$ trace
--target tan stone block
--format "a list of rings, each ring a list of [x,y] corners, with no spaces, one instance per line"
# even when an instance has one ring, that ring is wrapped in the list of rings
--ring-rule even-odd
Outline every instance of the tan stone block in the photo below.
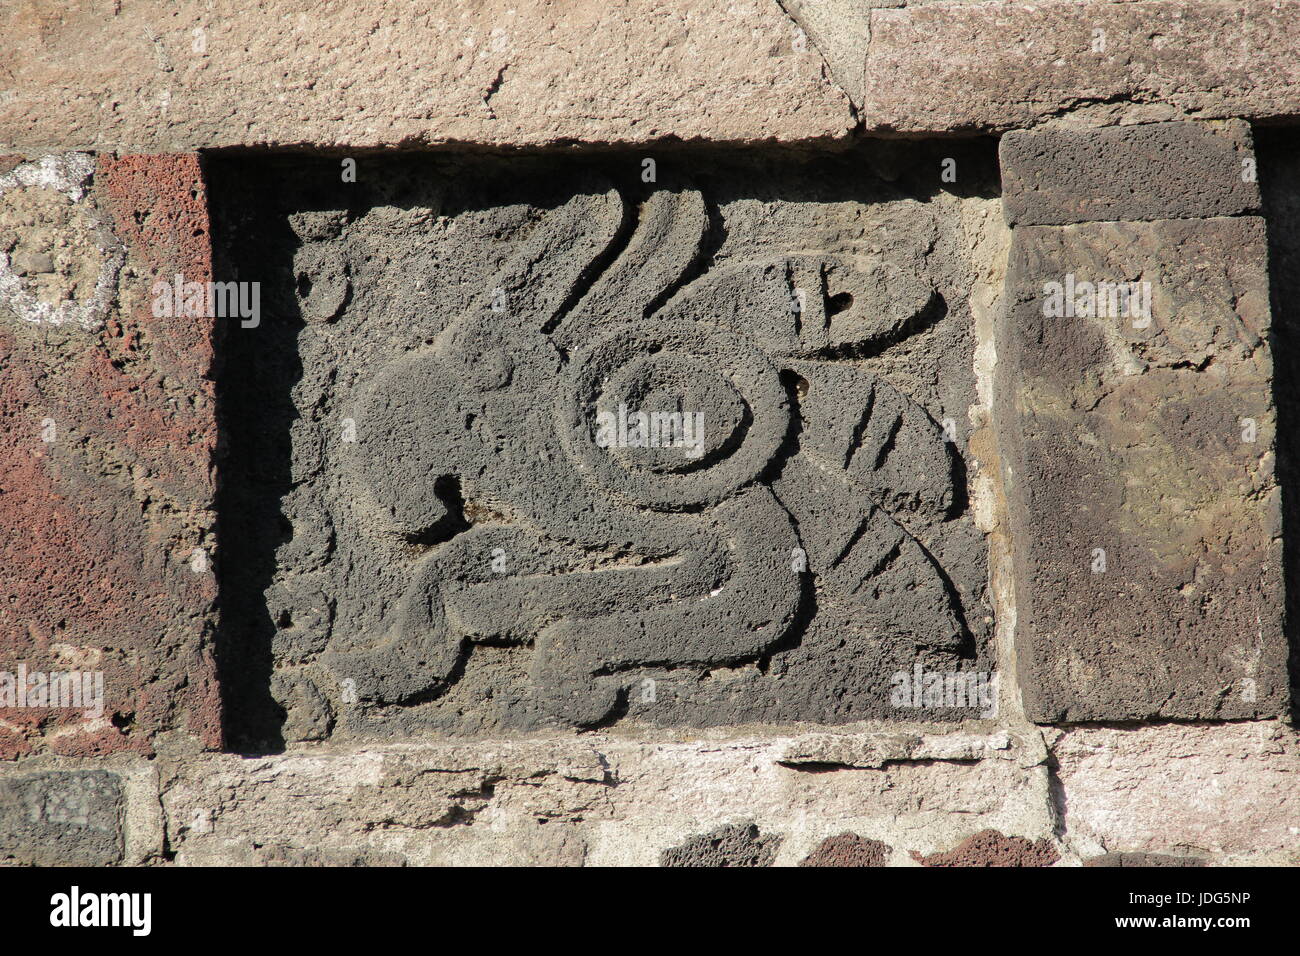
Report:
[[[1300,767],[1300,750],[1294,730],[1274,721],[1206,726],[1173,725],[1127,728],[1073,728],[1052,746],[1066,803],[1067,839],[1076,844],[1090,842],[1112,852],[1173,854],[1192,858],[1210,855],[1221,863],[1239,857],[1295,865],[1300,819],[1300,787],[1295,786]]]
[[[704,0],[592,0],[554,4],[538,0],[444,0],[415,6],[403,0],[365,0],[361,2],[126,0],[117,4],[72,0],[58,4],[22,4],[6,18],[3,52],[5,94],[0,97],[0,144],[151,151],[240,145],[405,146],[464,143],[534,146],[573,143],[649,143],[669,140],[796,141],[844,137],[853,124],[848,98],[826,78],[824,62],[774,0],[737,0],[722,7]]]
[[[1168,120],[1192,112],[1200,118],[1263,118],[1300,112],[1300,3],[1289,0],[1262,3],[1209,0],[1141,0],[1129,3],[1047,0],[1037,3],[942,3],[871,10],[862,117],[868,131],[932,132],[954,130],[1001,130],[1038,124],[1079,108],[1095,108],[1115,118],[1153,112]]]

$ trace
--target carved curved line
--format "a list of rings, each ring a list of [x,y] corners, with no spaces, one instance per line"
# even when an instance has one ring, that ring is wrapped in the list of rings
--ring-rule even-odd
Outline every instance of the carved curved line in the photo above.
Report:
[[[560,325],[557,338],[565,346],[583,342],[593,330],[608,319],[608,313],[614,308],[624,316],[643,319],[649,316],[669,298],[698,259],[708,227],[708,210],[699,190],[685,189],[680,191],[658,190],[641,205],[636,227],[628,244],[609,269],[599,276],[579,303]]]

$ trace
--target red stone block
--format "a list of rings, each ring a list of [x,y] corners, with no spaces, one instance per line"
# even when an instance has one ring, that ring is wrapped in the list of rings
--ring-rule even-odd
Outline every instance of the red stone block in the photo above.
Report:
[[[213,652],[216,588],[213,566],[215,424],[211,317],[155,318],[151,288],[158,279],[212,280],[209,218],[199,157],[181,154],[99,159],[85,197],[76,200],[42,185],[16,185],[0,192],[0,221],[16,228],[17,243],[48,244],[55,271],[32,281],[32,295],[41,295],[40,280],[69,281],[72,296],[85,299],[85,283],[75,285],[78,274],[103,275],[115,256],[120,266],[107,310],[91,322],[43,322],[0,297],[0,672],[99,672],[103,680],[103,714],[87,718],[86,709],[0,706],[0,758],[32,752],[90,755],[121,751],[152,752],[156,735],[173,730],[187,731],[211,749],[221,746],[221,715]]]

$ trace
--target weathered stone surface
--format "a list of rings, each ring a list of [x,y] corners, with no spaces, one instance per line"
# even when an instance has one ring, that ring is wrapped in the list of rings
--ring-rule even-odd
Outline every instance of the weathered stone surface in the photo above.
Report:
[[[105,771],[58,771],[0,776],[0,863],[39,866],[79,865],[84,866],[105,866],[121,862],[124,851],[123,821],[125,812],[123,787],[116,774]]]
[[[852,16],[870,16],[865,89],[859,112],[868,132],[997,131],[1032,126],[1078,109],[1103,122],[1167,120],[1193,115],[1203,119],[1263,119],[1300,113],[1300,65],[1293,53],[1300,44],[1300,3],[1291,0],[1223,2],[1219,0],[1140,0],[1133,2],[1048,0],[1031,4],[1021,2],[909,4],[903,9],[854,10]]]
[[[151,288],[156,278],[211,279],[209,228],[203,184],[196,155],[99,158],[70,153],[16,166],[0,178],[0,550],[0,670],[5,676],[76,673],[102,688],[102,700],[74,708],[32,695],[0,697],[0,756],[11,757],[36,750],[89,755],[118,750],[149,751],[160,732],[187,729],[211,747],[220,743],[220,713],[212,662],[214,582],[207,556],[212,544],[212,320],[201,317],[155,317]],[[47,257],[51,269],[19,275],[9,264],[15,256]]]
[[[882,841],[867,839],[850,832],[824,839],[807,857],[799,863],[799,867],[884,867],[893,850]]]
[[[827,77],[823,60],[774,0],[739,0],[722,8],[703,0],[592,0],[556,5],[538,0],[440,0],[415,7],[403,0],[303,4],[285,1],[125,0],[108,8],[92,0],[57,5],[21,4],[5,18],[5,95],[0,97],[0,149],[98,148],[161,151],[240,145],[302,145],[345,148],[470,143],[510,146],[679,141],[801,141],[843,138],[853,125],[849,100]]]
[[[1116,852],[1092,858],[1084,862],[1084,867],[1138,867],[1142,868],[1157,867],[1202,867],[1207,865],[1206,860],[1197,857],[1150,853],[1134,853]]]
[[[788,766],[785,755],[829,747],[828,735],[733,735],[709,732],[692,741],[630,739],[608,735],[349,748],[326,744],[265,758],[182,754],[139,760],[145,776],[121,771],[128,798],[127,862],[161,862],[162,836],[148,833],[165,820],[170,861],[178,865],[658,865],[664,851],[741,821],[752,821],[762,838],[781,838],[773,866],[795,866],[810,858],[847,865],[878,845],[893,848],[884,865],[997,864],[1074,866],[1199,865],[1300,862],[1294,839],[1300,820],[1293,777],[1300,769],[1296,731],[1281,722],[1048,730],[1050,752],[1035,730],[1011,735],[1010,746],[973,757],[941,744],[944,734],[915,731],[932,742],[922,751],[874,769]],[[897,733],[862,727],[841,734],[844,750],[880,738],[878,749]]]
[[[1058,225],[1090,221],[1195,218],[1235,215],[1259,209],[1259,191],[1250,131],[1244,122],[1224,123],[1158,123],[1112,129],[1012,131],[1001,138],[999,146],[1005,214],[1010,225]]]
[[[163,761],[162,803],[176,865],[404,863],[411,865],[658,865],[665,851],[746,820],[757,828],[756,841],[780,841],[771,865],[795,866],[828,838],[848,831],[900,848],[896,863],[907,862],[906,850],[939,853],[980,828],[1050,840],[1053,826],[1046,753],[1038,733],[1014,737],[1011,748],[976,759],[904,759],[878,769],[810,772],[783,765],[782,754],[802,748],[799,737],[776,734],[729,735],[714,731],[690,741],[628,739],[607,734],[344,749],[333,743],[259,759],[213,754]],[[862,728],[848,737],[878,733]]]
[[[995,830],[989,829],[974,834],[949,851],[925,855],[912,851],[911,857],[925,867],[1044,867],[1054,865],[1060,858],[1060,854],[1048,839],[1032,841],[1023,837],[1013,836],[1009,837]]]
[[[1007,320],[999,340],[999,434],[1004,457],[1016,576],[1018,669],[1028,716],[1037,721],[1255,717],[1280,714],[1287,704],[1286,646],[1281,627],[1281,558],[1278,490],[1273,472],[1275,418],[1270,393],[1269,304],[1263,221],[1250,217],[1146,223],[1100,223],[1063,227],[1026,226],[1015,229],[1009,267]],[[1074,317],[1053,315],[1051,283],[1150,282],[1149,320],[1133,298],[1128,315],[1108,302],[1104,314],[1090,318],[1081,292]]]
[[[986,735],[957,733],[935,734],[902,733],[849,736],[834,733],[805,735],[798,738],[796,746],[783,753],[782,762],[788,766],[867,768],[880,768],[890,763],[924,760],[976,760],[1008,753],[1013,746],[1013,738],[1005,732]]]
[[[892,698],[898,673],[979,671],[990,625],[982,536],[969,519],[960,449],[974,389],[966,300],[970,267],[960,218],[940,216],[958,197],[921,203],[903,183],[865,182],[858,159],[755,164],[716,157],[659,170],[654,187],[640,183],[640,163],[586,165],[538,161],[377,165],[343,186],[332,166],[233,164],[214,173],[239,184],[222,219],[233,276],[265,282],[266,321],[228,336],[226,529],[227,635],[251,748],[325,736],[597,725],[623,718],[661,726],[908,716]],[[692,428],[640,447],[621,423],[641,412],[677,416]],[[952,718],[980,713],[991,700],[936,704],[925,716]]]
[[[634,0],[618,4],[472,3],[446,0],[417,12],[396,0],[318,6],[309,12],[281,0],[249,4],[123,0],[108,17],[90,0],[80,0],[52,12],[27,4],[10,18],[7,95],[0,104],[0,149],[105,148],[156,150],[263,144],[338,147],[457,143],[516,145],[649,142],[703,138],[721,141],[807,141],[842,137],[855,125],[848,92],[870,131],[919,133],[1024,128],[1080,108],[1105,119],[1268,118],[1300,113],[1296,1],[1145,0],[1121,4],[1102,2],[907,3],[890,0],[787,0],[788,17],[775,0],[745,0],[724,9],[691,0]]]
[[[869,7],[881,5],[881,0],[780,0],[782,6],[807,34],[798,41],[802,43],[811,42],[824,56],[834,80],[856,105],[863,101],[866,83],[865,66],[870,33]]]
[[[148,831],[166,822],[170,862],[180,865],[657,865],[666,850],[743,821],[752,821],[761,839],[781,839],[772,865],[923,865],[1059,865],[1170,866],[1300,862],[1294,841],[1300,822],[1293,778],[1300,766],[1296,732],[1280,722],[1049,730],[1050,755],[1036,731],[1012,735],[1009,747],[973,758],[950,746],[948,758],[932,758],[945,734],[934,733],[926,750],[875,769],[792,768],[784,755],[828,746],[827,737],[703,735],[695,741],[634,741],[609,735],[345,749],[329,744],[257,760],[221,755],[166,754],[120,771],[127,800],[126,862],[162,862],[162,836]],[[880,736],[884,750],[895,733],[857,727],[842,734],[845,749]]]
[[[1261,167],[1276,280],[1270,324],[1261,221],[1231,217],[1256,208],[1249,132],[1211,117],[1296,115],[1295,2],[927,3],[923,0],[782,0],[798,27],[772,3],[437,4],[427,13],[387,0],[335,5],[121,2],[16,7],[0,60],[0,141],[28,154],[0,157],[0,695],[19,667],[104,675],[104,709],[2,706],[0,784],[0,862],[315,865],[1178,865],[1298,861],[1295,730],[1274,722],[1035,730],[1019,724],[1018,694],[1037,721],[1260,718],[1286,710],[1277,495],[1300,457],[1277,437],[1300,406],[1289,357],[1300,252],[1294,137],[1278,132]],[[263,284],[267,314],[250,328],[151,312],[154,278],[213,279],[204,179],[196,155],[34,157],[32,145],[307,145],[338,154],[221,157],[223,276]],[[1007,219],[1016,226],[1006,322],[993,340],[1007,247],[988,141],[841,143],[853,121],[839,84],[878,133],[1038,127],[1002,141]],[[600,443],[600,411],[625,407],[705,415],[698,456]],[[1042,314],[1046,282],[1150,281],[1152,319]],[[658,179],[628,150],[580,155],[361,154],[358,183],[338,182],[345,150],[462,142],[502,147],[653,143]],[[1002,663],[1004,708],[895,703],[893,677],[984,675]],[[223,351],[223,611],[214,632],[214,358]],[[221,638],[240,748],[288,751],[258,759],[196,752],[222,743],[211,643]],[[833,154],[699,151],[676,140],[834,146]],[[785,722],[855,723],[794,736]],[[960,184],[936,178],[953,155]]]
[[[667,849],[662,853],[660,865],[666,867],[768,867],[772,865],[781,842],[780,836],[763,836],[753,823],[726,826],[703,835],[693,837],[681,845]]]
[[[1300,861],[1296,838],[1300,830],[1300,749],[1294,729],[1276,722],[1201,725],[1170,725],[1122,729],[1082,727],[1069,729],[1051,747],[1065,804],[1066,839],[1076,846],[1092,845],[1092,853],[1148,853],[1209,858],[1221,864],[1243,859],[1294,865]]]

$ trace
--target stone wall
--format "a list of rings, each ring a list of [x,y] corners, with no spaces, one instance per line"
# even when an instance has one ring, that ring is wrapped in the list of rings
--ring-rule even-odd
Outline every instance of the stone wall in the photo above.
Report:
[[[725,7],[672,0],[587,4],[434,2],[424,14],[386,0],[341,5],[30,1],[11,11],[0,116],[0,861],[19,864],[1040,866],[1297,862],[1299,742],[1292,728],[1295,469],[1295,306],[1300,257],[1295,3],[748,0]]]

